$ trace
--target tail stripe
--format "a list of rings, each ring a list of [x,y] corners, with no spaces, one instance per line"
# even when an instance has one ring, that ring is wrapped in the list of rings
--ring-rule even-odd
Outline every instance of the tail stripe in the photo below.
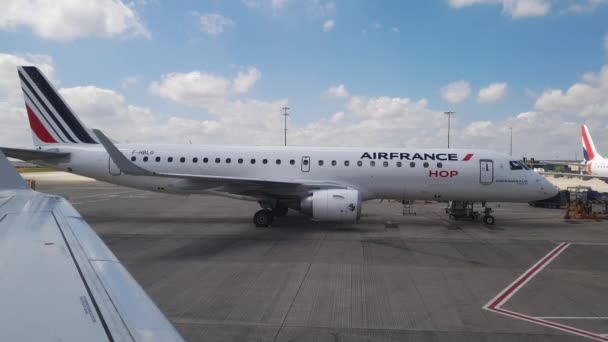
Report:
[[[29,111],[32,111],[31,107],[33,106],[40,115],[44,120],[46,123],[46,127],[50,127],[54,134],[54,137],[58,138],[62,142],[66,142],[63,137],[59,134],[58,133],[54,126],[49,122],[48,118],[44,115],[43,115],[41,110],[31,98],[29,94],[27,93],[25,89],[21,88],[23,92],[26,97],[26,106],[28,110]],[[28,116],[29,118],[29,113],[28,111]],[[34,111],[33,113],[35,115],[36,115]]]
[[[36,135],[42,142],[49,143],[55,143],[57,142],[52,136],[33,112],[29,105],[26,102],[26,108],[29,120],[30,126]]]
[[[79,140],[85,143],[97,143],[93,139],[67,106],[48,82],[43,75],[38,72],[36,68],[32,67],[22,67],[25,71],[54,109],[56,109],[58,114],[69,127]]]
[[[33,88],[26,78],[19,71],[19,76],[23,82],[34,96],[42,107],[44,108],[44,112],[41,111],[42,114],[46,113],[55,123],[60,129],[63,133],[67,139],[76,144],[76,142],[68,133],[58,120],[49,109],[45,103],[38,94]]]

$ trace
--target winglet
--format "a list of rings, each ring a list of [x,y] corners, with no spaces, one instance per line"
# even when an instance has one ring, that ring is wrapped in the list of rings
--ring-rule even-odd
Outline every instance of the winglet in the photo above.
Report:
[[[2,151],[0,149],[0,190],[19,189],[26,189],[28,188],[23,178],[19,175],[15,169],[10,163]]]
[[[122,172],[129,175],[144,176],[154,176],[154,173],[138,166],[133,163],[126,158],[110,140],[101,131],[97,129],[93,129],[93,131],[97,137],[99,141],[103,146],[110,156],[110,157],[120,170]]]

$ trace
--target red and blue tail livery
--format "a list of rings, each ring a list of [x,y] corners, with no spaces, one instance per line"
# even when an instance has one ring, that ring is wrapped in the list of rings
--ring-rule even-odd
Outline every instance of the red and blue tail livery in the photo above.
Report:
[[[26,109],[35,145],[39,146],[53,144],[97,144],[98,142],[92,133],[86,128],[69,107],[61,96],[40,71],[36,67],[30,66],[23,66],[18,68],[18,72],[24,97]]]
[[[597,151],[594,144],[588,129],[586,125],[582,125],[582,137],[583,151],[584,157],[586,161],[592,161],[597,158],[599,157],[601,160],[601,157]]]

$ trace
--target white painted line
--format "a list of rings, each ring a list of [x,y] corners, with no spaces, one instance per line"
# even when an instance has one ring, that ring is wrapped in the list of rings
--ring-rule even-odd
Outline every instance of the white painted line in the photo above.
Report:
[[[548,265],[571,244],[569,243],[561,243],[538,262],[525,272],[484,306],[483,309],[521,320],[549,327],[592,339],[598,341],[608,342],[608,335],[595,333],[558,323],[550,321],[545,317],[535,317],[500,308],[511,297]]]
[[[71,199],[76,200],[78,200],[86,198],[90,198],[103,197],[108,196],[134,192],[139,190],[129,190],[127,191],[122,191],[109,193],[105,193],[99,194],[89,195],[71,198]]]
[[[567,248],[571,245],[568,243],[562,242],[545,256],[542,258],[508,286],[485,305],[482,307],[485,309],[490,309],[499,308],[541,271],[553,260]]]
[[[608,320],[608,317],[592,317],[594,316],[586,317],[578,317],[574,316],[568,317],[561,317],[557,316],[559,317],[533,317],[537,319],[550,320]]]

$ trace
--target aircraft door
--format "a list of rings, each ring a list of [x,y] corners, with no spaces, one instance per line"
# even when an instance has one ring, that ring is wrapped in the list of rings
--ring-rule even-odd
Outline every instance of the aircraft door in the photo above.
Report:
[[[303,156],[301,160],[301,171],[304,172],[309,172],[310,170],[310,157],[308,156]]]
[[[480,159],[480,183],[483,184],[492,184],[494,179],[493,165],[493,161],[491,160],[482,159],[481,161]]]
[[[110,157],[108,157],[108,161],[109,173],[114,176],[117,176],[121,174],[121,172],[120,170]]]

